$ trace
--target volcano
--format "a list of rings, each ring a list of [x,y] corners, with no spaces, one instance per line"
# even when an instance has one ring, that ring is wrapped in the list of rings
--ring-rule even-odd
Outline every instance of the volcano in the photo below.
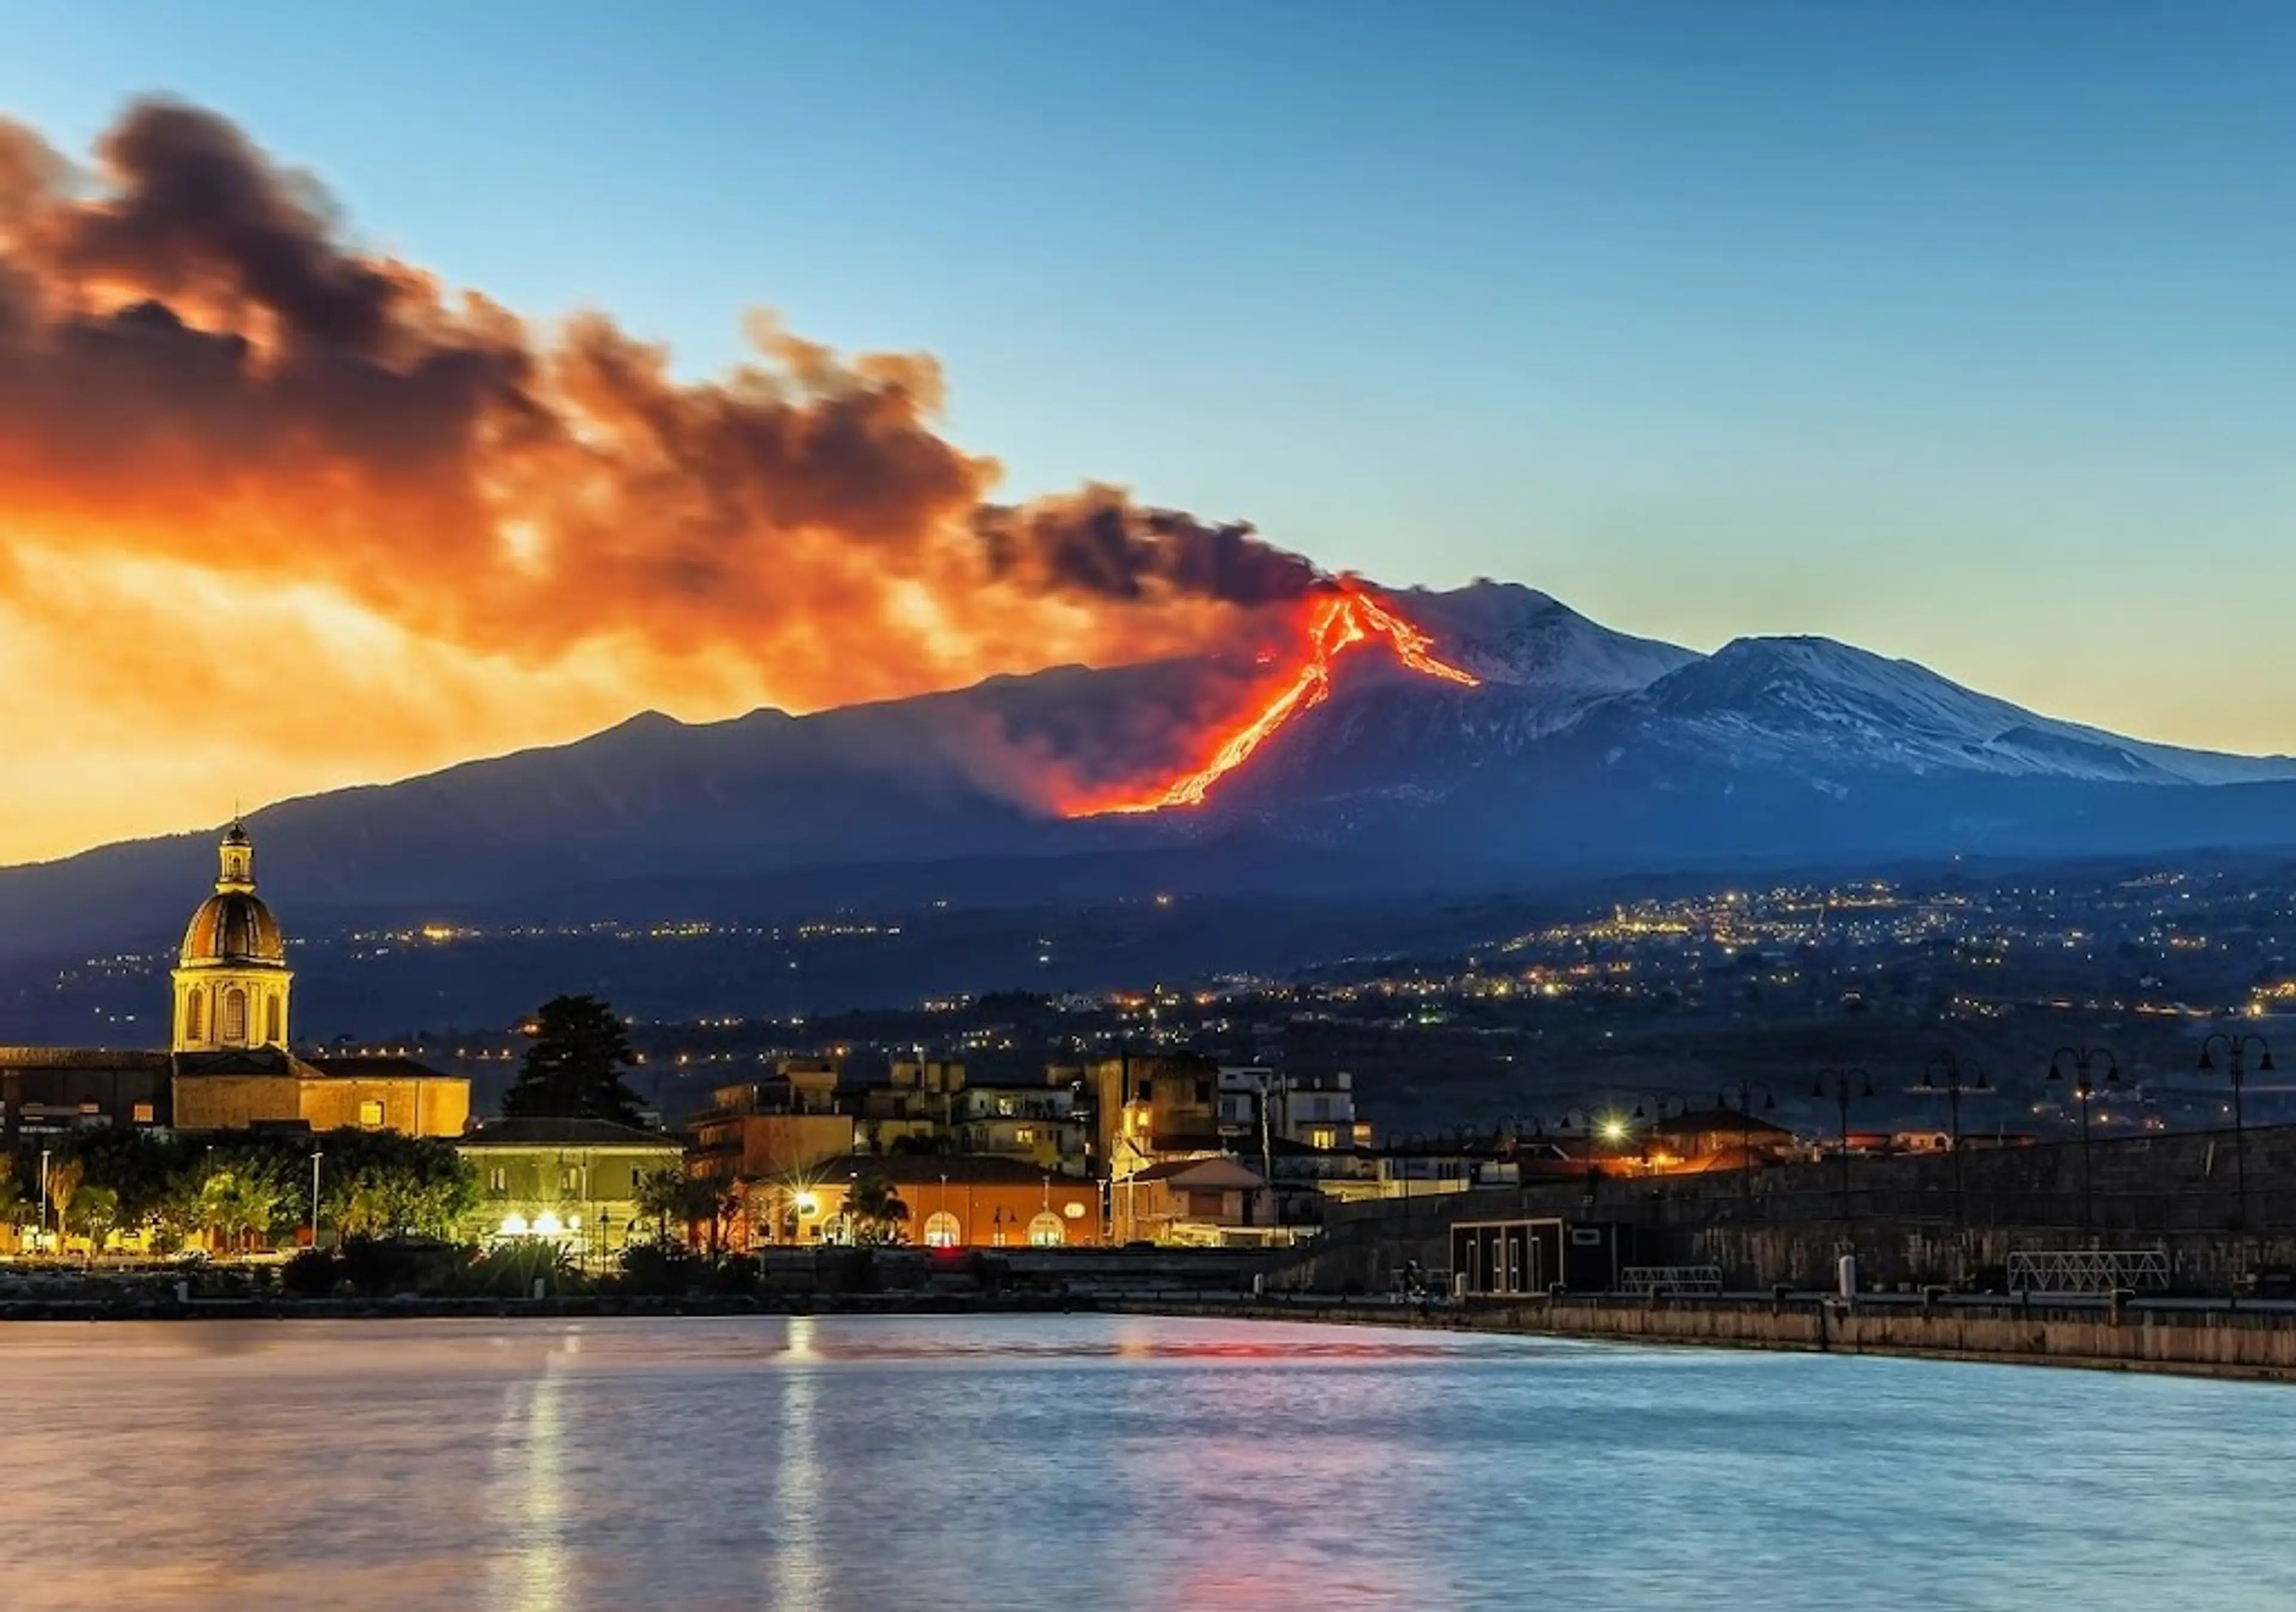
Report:
[[[250,813],[267,875],[307,934],[327,921],[449,916],[668,919],[857,900],[1091,901],[1176,888],[1477,891],[1660,868],[1848,865],[1963,853],[2044,855],[2296,845],[2296,761],[2177,749],[2054,718],[1964,687],[1926,668],[1819,638],[1752,638],[1704,654],[1611,630],[1529,587],[1488,583],[1445,593],[1341,585],[1308,595],[1272,664],[1217,667],[1188,659],[998,677],[961,691],[794,716],[774,710],[703,725],[649,714],[571,745],[480,761],[393,785],[335,791]],[[0,872],[0,959],[67,957],[160,939],[213,853],[205,830]]]
[[[1300,716],[1330,698],[1341,656],[1358,645],[1379,645],[1406,670],[1469,688],[1480,686],[1480,679],[1436,657],[1429,635],[1352,583],[1314,599],[1305,609],[1305,649],[1296,670],[1275,691],[1251,706],[1238,721],[1212,732],[1209,758],[1177,779],[1141,793],[1121,793],[1111,798],[1070,803],[1070,815],[1133,814],[1204,805],[1212,789]]]

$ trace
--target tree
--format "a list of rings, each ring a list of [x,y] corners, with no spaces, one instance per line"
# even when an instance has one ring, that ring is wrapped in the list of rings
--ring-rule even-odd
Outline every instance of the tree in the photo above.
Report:
[[[85,1177],[85,1169],[79,1160],[67,1154],[52,1160],[47,1172],[47,1197],[55,1215],[59,1239],[68,1239],[70,1232],[70,1215]]]
[[[119,1193],[108,1186],[89,1185],[79,1188],[75,1203],[85,1235],[90,1240],[90,1255],[100,1252],[111,1232],[122,1228],[122,1204]]]
[[[902,1228],[910,1217],[910,1209],[891,1182],[882,1174],[870,1174],[857,1181],[848,1194],[844,1211],[852,1223],[854,1241],[864,1246],[887,1246],[902,1241]]]
[[[636,1061],[621,1020],[606,1003],[594,997],[561,995],[544,1004],[537,1011],[519,1078],[504,1097],[503,1113],[514,1117],[586,1117],[636,1125],[639,1121],[639,1101],[622,1078],[622,1072]]]
[[[694,1228],[706,1225],[709,1248],[713,1255],[719,1250],[726,1223],[738,1211],[739,1200],[731,1184],[713,1178],[692,1176],[674,1166],[648,1173],[638,1183],[637,1200],[643,1212],[656,1218],[658,1240],[666,1240],[669,1225],[680,1227],[680,1235],[693,1241]]]

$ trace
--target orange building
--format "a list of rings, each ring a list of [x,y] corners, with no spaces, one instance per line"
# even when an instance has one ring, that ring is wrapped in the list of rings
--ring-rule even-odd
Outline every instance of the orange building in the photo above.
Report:
[[[773,1202],[751,1218],[753,1226],[773,1233],[758,1240],[809,1243],[853,1241],[857,1229],[847,1215],[847,1199],[857,1183],[875,1176],[890,1184],[909,1212],[900,1225],[900,1240],[914,1246],[972,1248],[1092,1246],[1106,1238],[1097,1182],[1037,1169],[1020,1159],[998,1156],[919,1154],[839,1158],[814,1175],[762,1185]]]

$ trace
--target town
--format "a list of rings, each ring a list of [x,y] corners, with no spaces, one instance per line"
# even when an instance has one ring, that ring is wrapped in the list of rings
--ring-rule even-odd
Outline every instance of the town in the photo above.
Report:
[[[2030,1148],[2267,1123],[2279,1114],[2268,1035],[2296,995],[2284,968],[2288,905],[2258,871],[2126,873],[2055,882],[1807,885],[1618,902],[1609,912],[1505,935],[1466,953],[1133,991],[938,997],[907,1010],[669,1023],[630,1019],[595,997],[560,995],[504,1031],[294,1050],[287,939],[255,891],[252,840],[235,824],[219,847],[221,875],[175,958],[171,1045],[161,1049],[0,1047],[0,1101],[20,1254],[135,1258],[191,1250],[221,1257],[384,1231],[542,1249],[578,1270],[610,1269],[633,1244],[676,1240],[721,1256],[777,1248],[906,1243],[926,1248],[1291,1248],[1317,1237],[1345,1207],[1545,1183],[1789,1177],[1793,1168]],[[606,1088],[534,1101],[534,1071],[566,1056],[571,1035]],[[479,944],[483,937],[445,927],[350,942],[369,950]],[[880,936],[894,925],[802,925],[795,937]],[[673,945],[708,934],[697,925],[647,937]],[[119,959],[100,978],[142,978]]]

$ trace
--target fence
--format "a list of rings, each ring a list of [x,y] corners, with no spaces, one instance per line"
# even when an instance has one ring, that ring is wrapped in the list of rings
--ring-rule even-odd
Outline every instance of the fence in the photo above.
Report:
[[[1662,1295],[1718,1296],[1723,1290],[1723,1275],[1719,1265],[1629,1266],[1620,1272],[1620,1284],[1622,1292],[1639,1297]]]
[[[2164,1248],[2133,1250],[2061,1249],[2012,1252],[2007,1262],[2008,1287],[2013,1293],[2068,1294],[2104,1293],[2120,1289],[2137,1291],[2165,1291],[2170,1281],[2169,1256]]]

